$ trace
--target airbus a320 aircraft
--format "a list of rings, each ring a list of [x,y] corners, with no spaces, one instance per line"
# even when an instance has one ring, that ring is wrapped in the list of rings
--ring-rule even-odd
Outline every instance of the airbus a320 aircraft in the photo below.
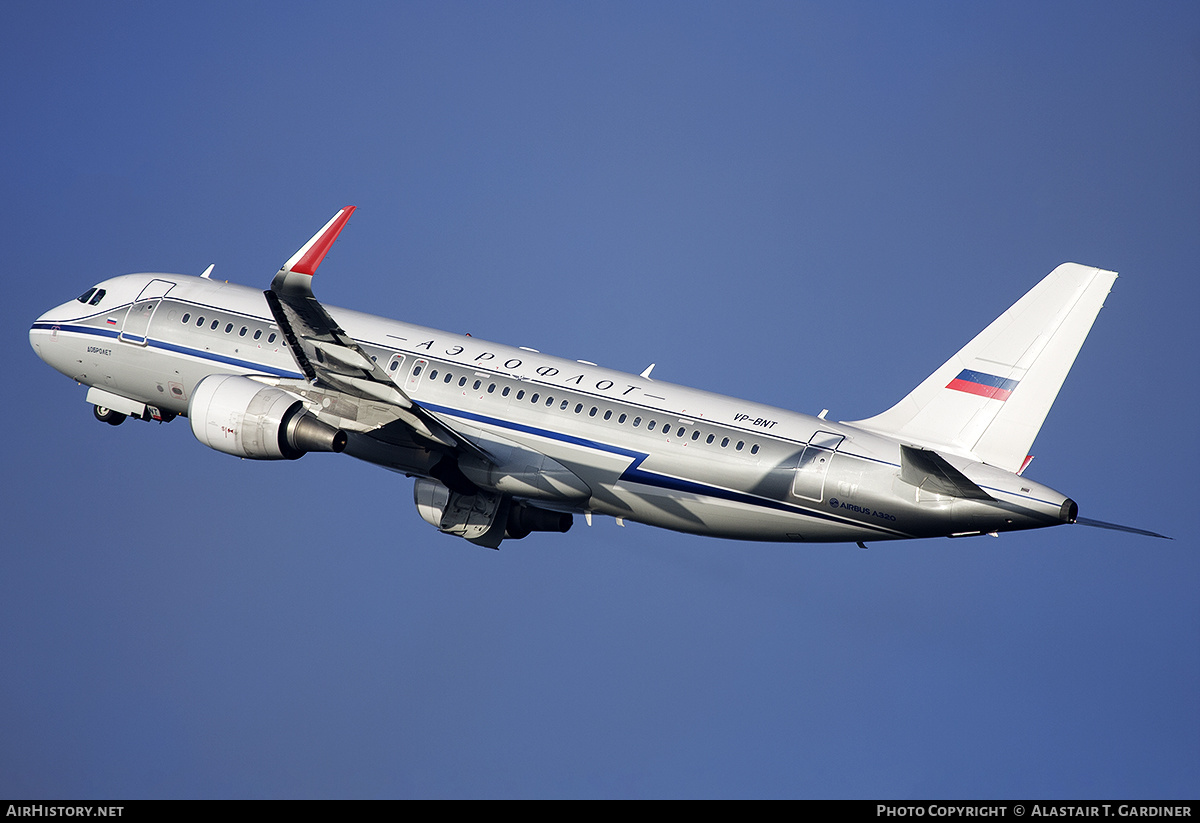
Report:
[[[83,385],[98,420],[116,425],[129,417],[165,422],[185,414],[198,441],[214,449],[251,460],[295,459],[309,452],[341,452],[415,478],[414,499],[421,517],[439,530],[491,548],[536,531],[566,532],[576,514],[601,514],[683,532],[756,541],[846,542],[989,534],[1079,522],[1153,535],[1141,530],[1079,519],[1073,499],[1024,477],[1029,449],[1116,277],[1111,271],[1063,263],[891,409],[865,420],[836,422],[653,380],[650,367],[639,376],[321,304],[312,292],[312,277],[355,208],[343,208],[280,269],[266,292],[195,276],[155,273],[130,274],[107,280],[37,318],[29,334],[37,356]]]

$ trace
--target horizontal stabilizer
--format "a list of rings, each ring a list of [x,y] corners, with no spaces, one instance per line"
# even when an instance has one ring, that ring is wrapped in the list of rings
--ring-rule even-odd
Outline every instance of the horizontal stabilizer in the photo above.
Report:
[[[933,493],[961,498],[979,500],[994,500],[990,495],[934,451],[901,445],[901,478],[904,482]]]
[[[1020,469],[1114,281],[1117,273],[1067,262],[1059,266],[896,405],[876,417],[852,422],[865,429],[1016,472]]]

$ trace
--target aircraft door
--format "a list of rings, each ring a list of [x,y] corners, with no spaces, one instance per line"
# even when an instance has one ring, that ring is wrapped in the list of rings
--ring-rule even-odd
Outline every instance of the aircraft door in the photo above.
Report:
[[[155,279],[145,286],[128,310],[119,337],[121,341],[143,346],[147,344],[147,338],[150,322],[162,299],[174,286],[173,282]]]
[[[820,501],[824,498],[824,485],[833,456],[841,442],[845,439],[843,435],[818,430],[812,437],[799,458],[795,471],[793,483],[793,495],[798,498]]]
[[[405,383],[404,388],[405,393],[411,396],[419,387],[423,373],[428,369],[428,361],[424,359],[417,359]]]
[[[392,355],[385,368],[388,375],[397,385],[400,385],[403,378],[403,366],[406,356],[398,353]]]

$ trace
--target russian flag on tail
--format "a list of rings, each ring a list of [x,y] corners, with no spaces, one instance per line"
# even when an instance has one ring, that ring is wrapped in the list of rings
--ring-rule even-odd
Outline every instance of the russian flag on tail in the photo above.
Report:
[[[947,384],[946,388],[964,392],[1002,401],[1007,400],[1018,385],[1019,381],[981,372],[964,369],[952,380]]]

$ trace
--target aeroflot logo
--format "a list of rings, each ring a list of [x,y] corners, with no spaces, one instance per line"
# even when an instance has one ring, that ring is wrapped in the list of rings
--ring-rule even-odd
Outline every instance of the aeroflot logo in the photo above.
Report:
[[[554,378],[554,382],[565,385],[572,384],[576,386],[593,386],[593,377],[582,372],[568,377],[559,377],[561,371],[554,366],[544,365],[533,369],[536,374],[548,381]],[[624,396],[636,391],[641,391],[640,387],[633,384],[625,384],[623,389],[611,380],[601,379],[594,382],[594,388],[602,392],[609,392],[615,388],[620,395]],[[467,354],[467,363],[483,367],[495,368],[501,365],[496,359],[496,354],[489,351],[482,351],[473,357]],[[530,379],[522,370],[525,365],[521,358],[511,358],[503,362],[503,369],[518,379]],[[445,354],[463,363],[465,348],[460,345],[451,345],[444,350]],[[439,345],[436,340],[429,340],[417,344],[412,348],[432,351],[435,345]]]
[[[947,388],[1005,402],[1018,385],[1019,381],[981,372],[963,369],[946,387]]]

